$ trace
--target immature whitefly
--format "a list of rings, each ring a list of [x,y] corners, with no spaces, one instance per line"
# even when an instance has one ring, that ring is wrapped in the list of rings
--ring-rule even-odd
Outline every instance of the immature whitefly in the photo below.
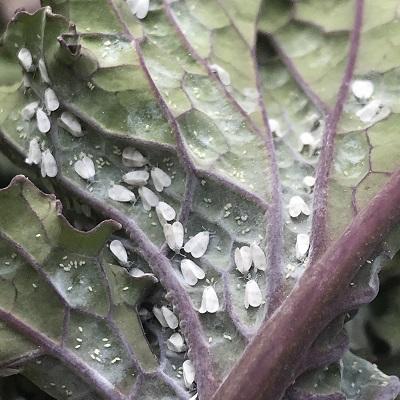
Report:
[[[129,185],[134,186],[142,186],[146,185],[149,178],[149,174],[148,171],[144,170],[139,170],[137,171],[132,171],[127,173],[122,176],[122,180]]]
[[[178,221],[177,221],[172,224],[168,224],[168,223],[163,226],[164,235],[168,245],[170,249],[176,252],[179,252],[183,245],[183,241],[184,233],[183,225]]]
[[[21,115],[24,120],[28,121],[32,119],[36,112],[39,106],[39,102],[37,101],[33,101],[25,106],[21,111]]]
[[[136,198],[133,192],[121,185],[116,184],[114,185],[108,189],[108,197],[113,200],[120,202],[134,202]]]
[[[308,234],[307,234],[302,233],[297,235],[296,244],[296,258],[301,261],[305,258],[309,248],[310,242],[310,238]]]
[[[149,0],[127,0],[127,3],[131,10],[134,15],[139,19],[143,19],[147,16],[149,9]]]
[[[80,137],[84,136],[84,132],[82,131],[82,127],[78,119],[71,113],[67,111],[64,111],[61,115],[60,119],[59,120],[60,125],[72,135],[75,137]]]
[[[47,70],[44,60],[41,57],[38,62],[39,71],[43,82],[49,84],[51,83]]]
[[[310,210],[308,206],[305,202],[300,196],[297,195],[292,197],[291,198],[289,202],[288,209],[289,214],[292,218],[296,218],[302,213],[307,216],[311,215],[310,214]]]
[[[235,249],[234,258],[237,269],[244,275],[250,270],[252,263],[252,257],[251,250],[249,246],[243,246]]]
[[[26,159],[25,158],[25,162],[29,165],[35,164],[36,165],[40,164],[42,157],[42,155],[39,143],[37,138],[34,138],[30,140],[29,145],[28,155]]]
[[[37,126],[40,132],[45,133],[49,132],[51,127],[51,125],[50,120],[45,112],[40,108],[39,107],[36,111],[36,118]]]
[[[162,327],[167,328],[168,326],[167,321],[166,321],[163,313],[161,309],[155,306],[154,306],[152,310],[153,313],[155,317],[158,321]]]
[[[266,256],[264,252],[260,247],[258,244],[254,243],[250,246],[252,261],[256,270],[260,270],[265,271],[267,267],[267,263]]]
[[[168,222],[174,220],[176,216],[176,212],[175,211],[171,206],[166,203],[162,201],[161,201],[157,204],[156,209],[156,213],[161,224],[162,225],[163,225]]]
[[[218,297],[215,290],[212,286],[207,286],[204,290],[202,296],[202,300],[200,308],[198,311],[201,313],[215,313],[218,311],[219,307],[219,302]]]
[[[303,179],[303,184],[306,186],[311,188],[312,187],[315,185],[315,181],[316,181],[315,177],[311,176],[305,176]]]
[[[192,254],[193,258],[198,258],[202,257],[205,253],[208,247],[209,241],[209,233],[208,231],[204,231],[199,233],[194,236],[185,244],[184,248],[185,252]]]
[[[56,161],[49,149],[47,149],[42,153],[41,160],[41,173],[42,177],[54,177],[58,174],[58,169]]]
[[[141,167],[145,166],[148,162],[148,159],[142,155],[139,151],[132,147],[125,147],[122,153],[122,162],[124,166],[129,167]]]
[[[184,361],[182,366],[184,382],[185,386],[189,389],[191,388],[195,380],[195,370],[193,365],[191,361],[189,360],[185,360],[187,361]]]
[[[258,307],[263,303],[263,299],[261,291],[259,287],[259,286],[255,280],[250,280],[246,283],[245,290],[245,297],[244,302],[246,310],[247,308],[248,310],[249,306],[254,307]]]
[[[365,101],[369,99],[372,95],[374,91],[374,85],[371,81],[365,80],[356,80],[352,83],[351,88],[352,92],[354,96],[358,99],[362,101]]]
[[[52,88],[47,88],[44,93],[44,100],[46,108],[49,111],[54,111],[58,109],[60,104],[58,98],[56,94]]]
[[[165,187],[169,187],[170,186],[172,182],[170,176],[164,172],[164,171],[157,167],[151,170],[151,177],[156,190],[161,193]]]
[[[186,351],[187,347],[181,334],[176,332],[169,337],[167,341],[167,345],[168,349],[174,352],[181,353]]]
[[[216,64],[211,64],[210,67],[211,71],[217,74],[219,78],[223,85],[227,86],[231,84],[231,79],[229,74],[225,69],[220,66]]]
[[[92,159],[85,155],[82,158],[74,163],[74,169],[77,174],[83,179],[87,180],[91,180],[94,178],[95,174],[95,167],[93,162]]]
[[[128,261],[128,255],[126,250],[124,246],[120,240],[112,240],[109,246],[110,250],[114,256],[115,256],[119,263],[123,266],[127,265]]]
[[[142,185],[138,190],[140,198],[141,198],[143,207],[146,211],[150,211],[152,207],[156,207],[159,203],[159,199],[157,195],[152,191],[146,187]]]
[[[17,56],[23,68],[28,72],[32,71],[34,68],[32,56],[31,52],[26,48],[21,48],[19,51]]]
[[[195,263],[191,260],[187,259],[183,259],[181,262],[180,267],[184,280],[188,285],[193,286],[197,284],[198,280],[204,279],[205,277],[205,272]]]
[[[167,324],[170,329],[175,329],[177,328],[179,324],[178,319],[174,313],[168,308],[164,306],[162,306],[161,309],[163,316]]]

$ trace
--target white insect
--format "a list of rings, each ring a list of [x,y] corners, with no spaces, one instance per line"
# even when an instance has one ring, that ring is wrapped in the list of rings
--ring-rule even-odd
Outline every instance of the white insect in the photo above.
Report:
[[[309,248],[310,242],[310,238],[308,234],[307,234],[302,233],[297,235],[296,244],[296,258],[301,261],[305,258]]]
[[[42,177],[54,177],[58,174],[58,169],[56,161],[49,149],[47,149],[42,153],[41,160],[41,173]]]
[[[215,313],[218,311],[219,307],[219,301],[216,293],[214,288],[211,286],[207,286],[204,290],[202,296],[202,300],[200,308],[198,311],[201,313]]]
[[[316,140],[310,132],[303,132],[300,136],[300,140],[303,146],[307,146],[313,147],[315,146],[317,142]]]
[[[134,202],[136,198],[133,192],[121,185],[115,185],[112,186],[112,187],[108,189],[108,197],[113,200],[120,202]]]
[[[129,167],[141,167],[145,166],[148,162],[147,158],[144,157],[139,151],[134,148],[130,147],[126,147],[123,151],[122,154],[122,162],[124,166]]]
[[[291,197],[288,207],[289,214],[292,218],[296,218],[302,213],[307,216],[311,215],[310,214],[310,210],[308,206],[305,202],[301,197],[296,195],[296,196]]]
[[[64,128],[72,135],[75,137],[80,137],[84,136],[84,132],[82,131],[82,127],[78,119],[72,114],[69,112],[65,111],[61,114],[60,121],[60,125]]]
[[[54,111],[58,109],[60,104],[56,94],[53,89],[49,88],[47,88],[44,93],[44,100],[46,108],[49,111]]]
[[[109,247],[111,252],[122,266],[126,266],[128,263],[128,255],[126,250],[124,246],[121,241],[117,240],[112,240]]]
[[[312,176],[305,176],[303,179],[303,184],[308,187],[312,188],[315,184],[316,179]]]
[[[179,333],[173,333],[169,338],[167,341],[167,345],[168,349],[174,352],[181,353],[185,351],[186,351],[187,347],[184,342],[182,335]]]
[[[278,137],[283,137],[284,135],[282,131],[281,130],[279,121],[276,120],[271,118],[270,120],[269,118],[269,125],[271,132],[277,136]]]
[[[129,185],[134,186],[142,186],[146,185],[149,178],[149,173],[145,170],[140,170],[136,171],[132,171],[127,173],[122,176],[122,180]]]
[[[21,111],[21,115],[24,120],[28,121],[32,119],[35,114],[37,109],[38,109],[39,103],[37,100],[26,105]]]
[[[155,317],[158,321],[162,327],[167,328],[168,326],[168,325],[164,317],[163,313],[160,308],[154,306],[152,310],[153,313]]]
[[[47,70],[44,60],[41,58],[38,63],[39,71],[43,82],[49,84],[51,83]]]
[[[204,231],[199,233],[194,236],[185,244],[184,248],[185,252],[192,254],[193,258],[198,258],[202,257],[205,253],[208,247],[209,241],[209,233],[208,231]]]
[[[166,223],[175,219],[176,215],[175,211],[171,206],[166,203],[162,201],[161,201],[157,204],[156,209],[156,213],[160,222],[162,226]]]
[[[142,186],[138,190],[140,198],[141,198],[143,207],[146,211],[150,211],[152,207],[156,207],[159,203],[159,199],[157,195],[152,191],[146,187]]]
[[[262,294],[260,289],[259,286],[255,280],[250,280],[246,283],[245,290],[245,297],[244,302],[246,310],[247,308],[248,310],[249,306],[254,307],[259,307],[263,302]]]
[[[205,278],[205,273],[197,264],[192,261],[188,259],[183,259],[181,262],[180,266],[183,278],[188,285],[193,286],[197,284],[198,280],[200,280]]]
[[[265,254],[258,244],[254,243],[250,246],[252,261],[256,270],[260,270],[265,271],[267,267],[267,262]]]
[[[168,245],[170,249],[176,252],[179,252],[183,245],[184,229],[182,224],[178,221],[177,221],[172,224],[165,224],[163,227],[164,235]]]
[[[195,380],[195,370],[193,365],[191,361],[189,360],[185,360],[187,361],[184,361],[182,366],[183,372],[184,384],[189,390],[192,386]]]
[[[135,267],[131,269],[129,273],[130,273],[131,276],[136,277],[141,277],[145,275],[146,275],[146,273],[140,269]]]
[[[95,174],[95,167],[93,162],[92,159],[85,155],[82,158],[74,163],[74,169],[77,174],[83,179],[91,181],[94,178]]]
[[[32,56],[31,52],[27,49],[25,48],[21,48],[19,51],[17,56],[23,68],[28,72],[32,71],[34,69]]]
[[[198,398],[198,393],[197,393],[188,400],[197,400]]]
[[[162,192],[165,187],[169,187],[170,186],[172,182],[170,176],[164,172],[164,171],[157,167],[151,170],[151,176],[153,183],[155,187],[158,192]]]
[[[352,92],[355,97],[361,101],[365,101],[369,99],[373,94],[374,90],[374,85],[371,81],[365,80],[356,80],[352,83],[351,88]]]
[[[127,3],[131,10],[134,15],[139,19],[143,19],[147,16],[149,9],[149,0],[128,0]]]
[[[177,328],[179,323],[178,320],[178,319],[174,313],[168,308],[164,306],[162,306],[161,309],[163,316],[167,324],[170,329],[175,329]]]
[[[210,70],[218,75],[219,78],[223,85],[227,86],[231,84],[231,81],[229,73],[224,69],[220,66],[216,64],[212,64],[211,66],[210,64]]]
[[[366,123],[377,122],[385,118],[389,115],[391,111],[389,107],[385,106],[380,100],[376,99],[371,101],[362,108],[356,112],[356,114],[362,122]]]
[[[39,143],[37,138],[34,138],[30,141],[29,146],[28,155],[25,161],[28,165],[32,165],[33,164],[37,165],[41,163],[42,155]]]
[[[252,263],[252,257],[251,250],[249,246],[242,246],[241,248],[237,248],[235,249],[234,258],[237,269],[244,275],[250,270]]]
[[[36,111],[36,118],[37,126],[40,132],[45,133],[49,132],[51,127],[51,124],[49,119],[46,113],[40,108],[39,107]]]

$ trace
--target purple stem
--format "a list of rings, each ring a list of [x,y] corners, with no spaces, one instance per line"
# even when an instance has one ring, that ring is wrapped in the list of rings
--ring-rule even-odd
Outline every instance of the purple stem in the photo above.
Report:
[[[213,400],[261,400],[267,398],[271,400],[279,400],[296,377],[296,371],[301,367],[302,355],[309,350],[320,333],[338,314],[337,301],[346,291],[360,267],[365,263],[385,236],[398,222],[400,218],[400,170],[397,170],[381,191],[374,197],[366,208],[358,214],[337,241],[313,264],[308,267],[288,297],[269,319],[263,325],[249,345],[239,361],[234,367],[220,387]],[[250,376],[252,384],[248,385]],[[271,338],[280,338],[272,341]]]
[[[322,150],[316,173],[316,182],[314,191],[313,210],[310,251],[310,263],[314,262],[326,249],[326,228],[328,183],[334,152],[334,144],[337,126],[342,115],[344,104],[347,98],[350,83],[354,72],[356,60],[358,52],[363,16],[364,0],[356,0],[355,7],[355,12],[354,27],[351,34],[350,41],[351,43],[346,67],[345,71],[334,108],[328,115],[322,145]]]

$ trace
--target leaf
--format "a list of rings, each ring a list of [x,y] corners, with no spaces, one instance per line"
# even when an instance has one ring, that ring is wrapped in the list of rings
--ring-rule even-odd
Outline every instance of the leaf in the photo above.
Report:
[[[157,363],[148,345],[135,309],[147,290],[154,285],[155,278],[147,274],[140,278],[133,278],[122,268],[105,262],[102,253],[105,242],[110,235],[120,225],[110,221],[103,223],[88,233],[78,231],[69,225],[61,214],[60,203],[52,196],[43,194],[24,177],[18,175],[8,187],[0,192],[1,206],[0,217],[1,276],[0,318],[1,322],[1,360],[2,368],[9,366],[22,368],[22,373],[51,395],[59,399],[83,390],[88,395],[114,396],[118,399],[132,391],[142,373],[151,373],[157,369]],[[95,383],[93,392],[84,386]]]
[[[71,203],[79,206],[93,222],[99,215],[118,221],[124,229],[130,254],[144,272],[153,271],[166,290],[149,299],[141,314],[154,337],[153,352],[161,354],[156,379],[138,382],[137,390],[150,398],[167,397],[190,398],[197,388],[200,399],[211,399],[221,382],[229,386],[232,364],[253,351],[245,346],[262,325],[270,322],[294,297],[288,294],[306,282],[315,263],[353,217],[350,190],[345,164],[350,162],[353,175],[361,176],[365,168],[365,126],[357,127],[349,117],[363,107],[346,94],[358,54],[362,1],[357,0],[357,17],[350,37],[348,31],[324,33],[306,20],[312,12],[320,16],[322,7],[315,2],[296,3],[271,1],[248,4],[237,1],[152,1],[148,15],[140,21],[133,16],[128,4],[121,0],[43,1],[54,10],[42,9],[32,16],[21,12],[10,24],[2,40],[0,68],[5,71],[0,81],[1,104],[0,135],[8,152],[21,160],[26,159],[30,141],[37,136],[42,150],[55,155],[57,174],[52,181],[55,192],[64,193]],[[345,314],[376,296],[379,258],[370,267],[369,248],[348,267],[340,285],[328,293],[339,298],[312,328],[300,332],[287,325],[283,332],[294,332],[296,342],[306,341],[302,354],[286,368],[284,363],[271,368],[281,380],[271,392],[254,384],[245,388],[262,397],[264,390],[277,398],[303,373],[338,361],[346,347],[342,333]],[[180,273],[180,261],[189,254],[169,251],[164,238],[164,220],[152,209],[160,200],[173,207],[185,229],[184,243],[200,232],[212,233],[205,255],[195,261],[207,275],[194,286],[187,285]],[[109,189],[127,182],[122,177],[131,170],[124,155],[133,148],[141,153],[144,165],[146,189],[130,184],[129,189],[138,199],[134,204],[109,198]],[[47,134],[39,133],[34,119],[25,122],[19,112],[29,103],[42,100],[48,84],[55,91],[61,107],[48,115],[52,130]],[[267,252],[267,272],[253,269],[246,276],[236,269],[234,254],[237,249],[256,242]],[[156,310],[165,307],[177,314],[181,324],[174,333],[182,333],[189,353],[175,353],[165,347],[173,331]],[[20,48],[29,48],[36,66],[43,59],[49,79],[41,72],[23,73],[16,58]],[[246,281],[256,280],[265,297],[260,307],[244,307]],[[381,187],[381,182],[368,183],[354,191],[365,205]],[[180,366],[189,358],[194,365],[196,386],[185,385]],[[294,195],[305,200],[300,217],[290,217],[289,206]],[[292,319],[300,328],[303,316],[315,314],[308,304]],[[325,270],[316,292],[322,297],[329,280]],[[256,22],[265,33],[256,53]],[[153,183],[155,167],[169,175]],[[212,303],[206,314],[197,313],[203,301]],[[278,335],[262,343],[270,346],[284,340]],[[360,258],[368,262],[353,281]],[[338,16],[345,12],[334,4],[330,4]],[[72,129],[65,112],[74,122],[81,129]],[[23,88],[23,78],[29,80],[30,89]],[[307,178],[318,177],[314,187]],[[321,25],[334,22],[321,18]],[[392,146],[390,137],[383,147]],[[241,379],[247,380],[248,368]],[[262,351],[252,355],[262,357]]]

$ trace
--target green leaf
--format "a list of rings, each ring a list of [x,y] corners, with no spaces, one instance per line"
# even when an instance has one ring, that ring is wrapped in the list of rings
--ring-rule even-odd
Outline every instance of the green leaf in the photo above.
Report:
[[[157,363],[144,335],[136,310],[145,293],[154,285],[155,279],[151,274],[135,279],[125,270],[104,260],[103,254],[105,242],[119,225],[111,221],[106,221],[88,233],[82,232],[70,226],[61,214],[60,203],[52,196],[43,194],[24,177],[18,175],[8,187],[0,191],[1,208],[0,212],[1,296],[0,300],[1,338],[0,361],[3,368],[9,365],[22,368],[22,373],[55,398],[64,398],[82,391],[92,396],[92,392],[103,396],[107,393],[122,397],[132,391],[142,373],[153,373],[157,368]],[[94,381],[98,383],[89,390],[87,384]]]

